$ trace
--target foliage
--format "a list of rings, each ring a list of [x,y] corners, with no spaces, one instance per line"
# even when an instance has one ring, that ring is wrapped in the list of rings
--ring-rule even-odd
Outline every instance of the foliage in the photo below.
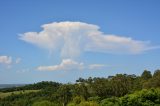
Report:
[[[58,104],[53,103],[49,101],[48,101],[44,100],[46,101],[42,101],[38,102],[40,101],[33,103],[33,105],[31,106],[58,106]]]
[[[21,94],[28,93],[41,91],[39,90],[24,90],[20,91],[7,92],[3,93],[5,92],[0,92],[0,98],[4,98],[11,95],[16,94],[16,95]]]
[[[160,89],[148,89],[150,90],[145,89],[140,91],[134,93],[134,94],[127,95],[123,97],[120,98],[121,105],[126,106],[131,106],[129,105],[136,106],[154,106],[160,104]]]
[[[114,76],[109,76],[108,78],[90,77],[87,79],[80,78],[73,84],[67,83],[69,84],[63,84],[55,82],[47,81],[43,81],[38,83],[26,85],[22,87],[7,88],[1,89],[0,90],[0,106],[158,106],[160,103],[160,70],[156,70],[153,75],[153,77],[150,71],[145,70],[142,74],[141,76],[122,74],[117,74]]]
[[[100,104],[102,105],[100,106],[119,106],[119,98],[115,97],[110,97],[112,98],[107,98],[103,100],[102,100]]]

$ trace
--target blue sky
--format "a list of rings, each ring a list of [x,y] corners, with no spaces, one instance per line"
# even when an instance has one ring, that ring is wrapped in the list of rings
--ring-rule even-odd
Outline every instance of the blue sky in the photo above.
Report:
[[[117,73],[123,73],[140,75],[144,69],[148,69],[153,73],[155,70],[160,68],[160,41],[159,43],[160,35],[160,1],[158,0],[99,0],[67,0],[40,0],[42,1],[34,0],[15,0],[13,1],[5,0],[0,2],[0,84],[5,83],[32,83],[45,80],[49,80],[63,82],[73,82],[80,77],[86,78],[90,77],[106,77],[109,75],[114,75]],[[60,33],[60,37],[56,36]]]

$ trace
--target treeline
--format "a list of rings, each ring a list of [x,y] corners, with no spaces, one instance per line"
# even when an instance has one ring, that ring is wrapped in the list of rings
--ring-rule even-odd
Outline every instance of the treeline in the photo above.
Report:
[[[10,92],[20,90],[41,90],[38,92],[31,93],[25,94],[21,94],[17,95],[13,94],[7,97],[0,99],[0,106],[159,106],[160,104],[160,70],[156,70],[152,75],[150,71],[144,70],[144,71],[141,75],[141,76],[122,74],[118,74],[114,76],[110,76],[107,78],[100,78],[96,77],[94,78],[90,77],[87,79],[80,78],[73,84],[67,83],[69,84],[63,84],[55,82],[40,82],[36,84],[27,85],[23,87],[1,89],[0,92]]]
[[[15,91],[28,90],[35,90],[44,89],[48,88],[57,87],[63,84],[55,82],[49,81],[43,81],[41,82],[40,82],[32,84],[27,84],[24,86],[17,87],[7,88],[0,89],[0,92],[11,92]]]

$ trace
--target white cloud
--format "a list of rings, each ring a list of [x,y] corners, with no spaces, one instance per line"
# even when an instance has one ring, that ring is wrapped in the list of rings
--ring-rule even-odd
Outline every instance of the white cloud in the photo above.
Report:
[[[80,70],[84,68],[84,64],[83,63],[79,63],[73,60],[69,59],[66,59],[62,60],[62,61],[59,65],[47,66],[39,66],[37,69],[37,70],[42,71],[49,71],[64,70],[72,70],[77,69],[75,70]]]
[[[14,59],[10,56],[2,55],[0,57],[0,64],[7,66],[5,67],[9,69],[11,68],[13,64],[17,64],[20,63],[21,59],[22,58],[18,58]]]
[[[27,68],[25,69],[18,70],[15,72],[19,73],[23,73],[28,72],[31,70]]]
[[[22,59],[21,58],[17,58],[15,61],[16,64],[20,63]]]
[[[101,64],[91,64],[91,66],[90,64],[88,68],[91,69],[100,69],[105,67],[107,65]]]
[[[71,59],[63,59],[61,63],[59,65],[45,66],[41,66],[37,67],[37,70],[42,71],[54,71],[61,70],[65,71],[72,70],[85,70],[83,69],[88,70],[92,70],[104,68],[106,65],[102,64],[94,64],[86,65],[82,62],[77,62]]]
[[[137,54],[153,49],[158,48],[160,47],[155,47],[150,45],[150,42],[146,41],[135,40],[130,37],[125,37],[114,35],[105,34],[99,30],[99,26],[91,24],[89,24],[81,22],[72,22],[66,21],[68,22],[55,22],[43,25],[42,26],[43,30],[39,32],[28,32],[20,35],[20,39],[27,42],[53,52],[58,50],[61,54],[62,58],[73,58],[80,55],[81,53],[89,51],[92,52],[98,52],[122,54]]]
[[[8,56],[0,56],[0,62],[1,64],[5,64],[8,65],[12,63],[12,57]]]

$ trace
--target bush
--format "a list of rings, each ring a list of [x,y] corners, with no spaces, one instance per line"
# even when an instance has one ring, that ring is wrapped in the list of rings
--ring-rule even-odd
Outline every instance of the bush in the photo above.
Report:
[[[99,104],[95,102],[89,101],[91,102],[88,101],[84,101],[86,102],[82,102],[78,105],[81,106],[99,106]]]
[[[144,90],[137,92],[136,92],[133,94],[127,95],[123,97],[120,98],[121,105],[126,106],[136,106],[134,105],[139,106],[152,106],[159,105],[160,103],[160,90],[158,89],[150,89],[148,90],[144,89]]]
[[[112,98],[108,98],[101,101],[100,104],[102,106],[119,106],[119,99],[116,97],[110,97]]]
[[[93,101],[99,103],[101,99],[100,97],[96,96],[94,97],[90,97],[89,96],[88,101]]]

